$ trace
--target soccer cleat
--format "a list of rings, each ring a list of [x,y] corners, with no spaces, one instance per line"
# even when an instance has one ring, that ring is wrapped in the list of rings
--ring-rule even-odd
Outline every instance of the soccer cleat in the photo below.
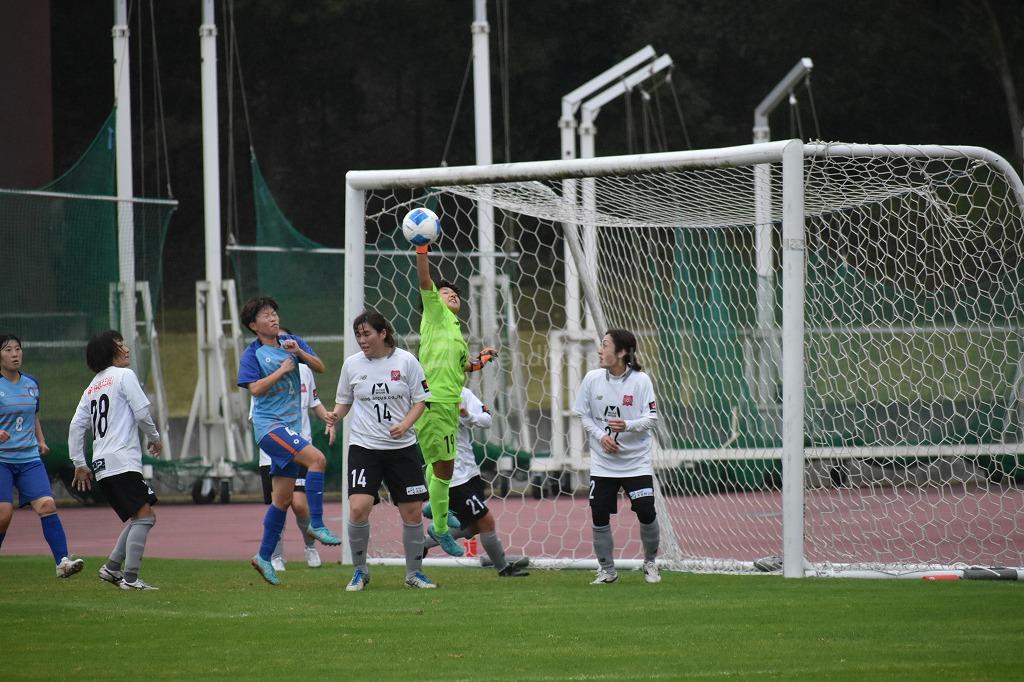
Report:
[[[258,571],[267,582],[272,585],[279,585],[281,582],[271,562],[263,559],[258,554],[252,558],[251,563],[254,569]]]
[[[613,570],[606,570],[602,568],[597,570],[596,578],[590,583],[594,585],[615,583],[618,579],[618,574]]]
[[[120,571],[109,570],[106,565],[102,565],[98,572],[98,578],[109,583],[117,587],[123,578],[123,573]]]
[[[527,568],[531,562],[528,556],[506,555],[506,559],[510,565],[514,565],[516,568],[523,569]],[[485,553],[480,555],[480,566],[485,568],[494,566],[493,562],[487,554]]]
[[[306,530],[306,535],[320,542],[325,545],[332,546],[341,545],[341,540],[334,535],[326,526],[316,527],[309,526]]]
[[[56,576],[60,578],[67,578],[80,572],[84,566],[84,561],[81,559],[72,559],[69,557],[63,557],[60,562],[56,565]]]
[[[428,535],[448,554],[456,557],[460,557],[464,555],[464,548],[453,538],[451,534],[447,532],[443,534],[437,534],[433,527],[428,527]]]
[[[352,578],[345,589],[351,592],[364,590],[362,589],[370,583],[370,576],[363,568],[357,568],[354,573]]]
[[[524,577],[529,576],[529,572],[521,570],[521,569],[510,563],[505,568],[498,572],[498,577]]]
[[[305,553],[306,563],[309,568],[317,568],[321,566],[321,559],[317,550],[315,547],[305,547]]]
[[[433,589],[437,587],[433,582],[422,573],[417,571],[411,575],[406,577],[405,584],[407,587],[419,589]]]
[[[456,529],[460,529],[462,526],[458,518],[453,512],[449,511],[447,515],[447,520],[449,528]],[[422,513],[425,518],[429,519],[433,519],[433,517],[430,503],[429,501],[424,504]]]
[[[285,560],[280,556],[272,556],[271,563],[274,569],[279,572],[287,570]]]
[[[159,590],[159,588],[148,584],[139,578],[132,582],[123,579],[117,584],[123,590]]]
[[[646,561],[643,563],[642,570],[644,574],[644,577],[647,583],[659,583],[661,580],[660,572],[655,562],[653,561]]]

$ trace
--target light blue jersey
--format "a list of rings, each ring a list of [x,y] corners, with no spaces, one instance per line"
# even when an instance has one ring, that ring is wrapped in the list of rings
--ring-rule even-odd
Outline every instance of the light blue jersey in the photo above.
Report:
[[[237,385],[244,388],[276,371],[285,359],[292,358],[296,363],[295,368],[273,385],[265,395],[252,396],[252,419],[255,438],[258,443],[270,431],[284,426],[300,434],[302,425],[301,382],[298,367],[302,360],[277,346],[264,345],[258,339],[247,347],[240,362]],[[311,355],[316,355],[308,344],[298,336],[282,335],[278,337],[279,343],[287,339],[294,339],[302,350]]]
[[[15,463],[29,462],[40,458],[39,445],[35,431],[36,415],[39,409],[39,385],[37,380],[29,374],[20,373],[19,381],[13,383],[0,375],[0,429],[8,433],[9,439],[0,444],[0,462]]]

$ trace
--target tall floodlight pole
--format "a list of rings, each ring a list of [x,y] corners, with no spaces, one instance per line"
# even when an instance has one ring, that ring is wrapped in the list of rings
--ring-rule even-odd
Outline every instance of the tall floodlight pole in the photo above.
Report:
[[[116,193],[118,198],[118,245],[120,318],[119,324],[122,334],[130,346],[137,348],[134,235],[132,150],[129,30],[127,23],[127,0],[114,0],[114,25],[112,29],[115,106]]]
[[[474,105],[476,165],[489,165],[493,163],[489,57],[489,25],[487,19],[486,0],[474,0],[474,19],[471,26],[474,85]],[[490,192],[486,187],[477,205],[477,222],[479,259],[478,263],[482,284],[480,307],[482,342],[486,345],[498,344],[497,317],[496,250],[494,222],[494,208],[490,200]],[[484,399],[491,400],[495,397],[497,380],[494,373],[483,373],[482,379]]]
[[[581,158],[593,158],[595,154],[597,128],[594,123],[602,107],[616,98],[626,95],[641,83],[673,65],[670,55],[663,55],[652,62],[645,65],[583,103],[580,110],[580,125],[579,129]],[[584,215],[583,248],[586,258],[586,266],[590,273],[597,273],[597,234],[596,225],[589,219],[596,213],[596,186],[593,178],[586,178],[582,180],[581,203]],[[588,305],[587,327],[593,330],[595,323],[603,329],[605,321],[593,319],[592,312],[598,308],[595,304]],[[586,292],[588,278],[584,278],[584,294],[593,298],[596,304],[597,291]],[[596,286],[596,278],[592,276],[589,280],[590,286]]]
[[[561,116],[558,121],[561,143],[561,159],[566,160],[576,159],[576,113],[583,101],[655,57],[656,53],[652,46],[648,45],[562,97],[561,104]],[[568,338],[565,346],[567,350],[567,385],[574,390],[580,384],[583,374],[582,354],[579,343],[582,327],[582,317],[579,273],[572,253],[571,240],[578,239],[578,226],[574,223],[564,223],[563,228],[563,258],[564,262],[566,331]],[[561,396],[552,396],[552,442],[555,448],[563,448],[563,410]],[[568,448],[570,453],[581,453],[584,448],[583,432],[578,427],[569,430]],[[577,200],[577,181],[573,179],[562,180],[562,199],[575,207]]]
[[[222,318],[223,306],[221,257],[220,189],[216,43],[217,29],[215,23],[214,0],[202,0],[202,23],[200,27],[202,127],[203,152],[205,261],[205,343],[201,353],[205,368],[203,375],[205,385],[200,387],[203,396],[200,426],[200,448],[203,461],[211,464],[213,477],[226,478],[232,475],[232,468],[225,460],[235,461],[234,437],[229,432],[231,409],[225,374]]]
[[[773,228],[771,167],[763,164],[754,167],[755,199],[755,257],[757,277],[757,314],[760,342],[758,382],[759,403],[763,409],[776,404],[775,377],[780,352],[775,332],[776,328],[774,309],[774,272],[772,238]],[[771,91],[754,110],[753,142],[757,143],[770,141],[769,115],[781,102],[792,94],[793,90],[812,71],[813,65],[811,58],[802,58]]]

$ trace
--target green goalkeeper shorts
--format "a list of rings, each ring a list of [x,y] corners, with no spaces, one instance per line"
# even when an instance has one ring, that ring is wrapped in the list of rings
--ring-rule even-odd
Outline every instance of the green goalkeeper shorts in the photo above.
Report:
[[[459,425],[459,403],[432,403],[428,402],[425,410],[416,423],[417,439],[423,455],[424,463],[429,464],[438,461],[450,461],[456,459],[456,441]]]

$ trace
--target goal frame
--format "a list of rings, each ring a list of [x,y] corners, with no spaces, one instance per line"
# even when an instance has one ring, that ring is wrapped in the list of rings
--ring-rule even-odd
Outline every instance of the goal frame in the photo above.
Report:
[[[799,139],[703,150],[491,165],[393,170],[349,171],[346,175],[345,200],[345,268],[344,319],[352,320],[364,309],[365,265],[365,203],[367,191],[547,180],[568,180],[646,172],[782,164],[781,264],[782,276],[781,374],[782,396],[782,525],[783,575],[792,578],[805,576],[804,528],[805,342],[805,273],[806,263],[804,185],[804,160],[812,156],[893,156],[927,158],[972,158],[993,166],[1003,174],[1024,210],[1024,185],[1009,163],[989,150],[974,146],[844,145],[805,144]],[[584,302],[599,329],[605,328],[603,312],[597,295],[595,274],[587,272],[589,261],[580,251],[578,240],[568,240],[579,271]],[[358,352],[353,331],[345,325],[345,356]],[[771,174],[757,173],[755,192],[760,195]],[[758,222],[772,219],[758,202]],[[343,522],[348,523],[348,506],[343,504]],[[351,562],[346,544],[343,561]],[[344,445],[347,451],[348,431],[344,431]]]

